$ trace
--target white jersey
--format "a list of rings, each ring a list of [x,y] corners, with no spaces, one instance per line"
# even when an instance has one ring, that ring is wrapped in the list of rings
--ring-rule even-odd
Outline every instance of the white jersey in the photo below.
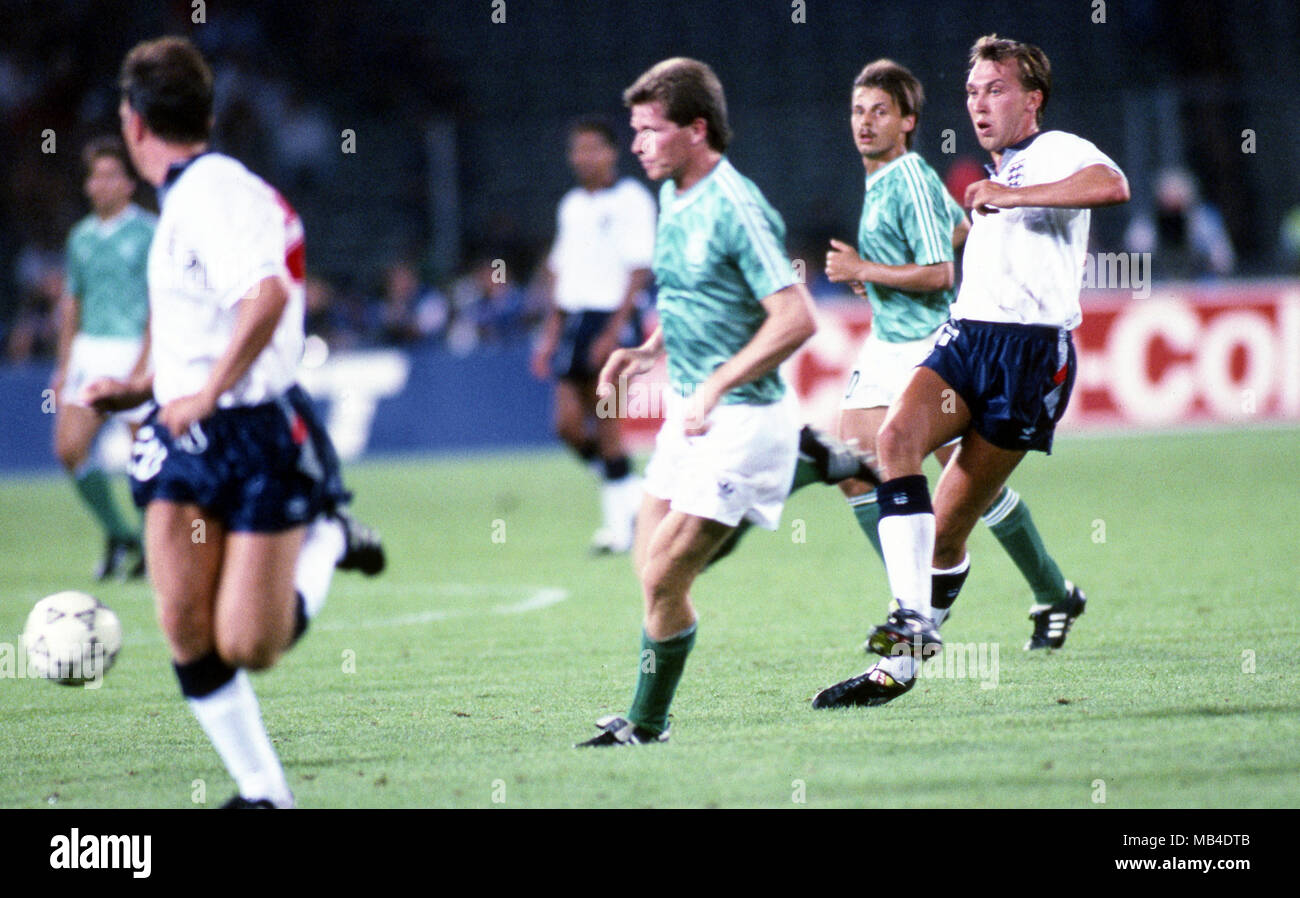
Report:
[[[1081,322],[1079,296],[1084,270],[1090,220],[1090,209],[1020,207],[985,215],[975,213],[964,251],[962,284],[950,311],[952,318],[1043,325],[1072,329]],[[1005,149],[998,172],[989,172],[993,181],[1013,188],[1060,181],[1091,165],[1101,164],[1120,172],[1119,167],[1089,141],[1063,131],[1047,131]]]
[[[570,190],[561,201],[557,215],[557,236],[548,262],[556,277],[554,302],[563,311],[613,311],[619,308],[628,288],[631,273],[638,269],[649,269],[652,263],[657,215],[654,199],[646,188],[632,178],[623,178],[609,188],[591,192],[579,187]]]
[[[297,214],[274,189],[231,157],[209,152],[194,159],[176,176],[170,175],[161,195],[161,210],[148,262],[151,348],[154,372],[154,397],[159,404],[197,392],[207,383],[215,362],[230,346],[241,298],[263,279],[279,276],[288,291],[288,301],[269,344],[260,353],[243,377],[219,398],[219,407],[251,405],[273,400],[294,384],[304,342],[304,258],[303,227]]]

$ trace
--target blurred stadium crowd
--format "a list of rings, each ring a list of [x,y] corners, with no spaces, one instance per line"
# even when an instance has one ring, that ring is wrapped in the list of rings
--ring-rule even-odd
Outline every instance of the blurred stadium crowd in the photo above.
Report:
[[[1267,132],[1298,101],[1300,78],[1280,61],[1295,56],[1300,16],[1291,4],[1273,0],[1227,22],[1193,6],[1144,2],[1112,6],[1113,28],[1046,0],[1030,0],[1011,17],[973,14],[971,4],[939,0],[920,18],[901,8],[873,21],[861,10],[811,2],[809,16],[843,15],[842,28],[779,27],[789,10],[731,10],[731,30],[691,28],[700,18],[684,0],[654,4],[655,16],[637,15],[637,4],[604,4],[577,17],[514,1],[510,30],[489,23],[490,10],[455,3],[354,5],[304,0],[208,3],[201,25],[189,0],[0,0],[0,350],[12,362],[50,357],[55,345],[54,305],[62,289],[62,254],[68,230],[86,211],[78,151],[88,138],[116,130],[116,70],[123,52],[138,39],[166,32],[189,33],[214,63],[218,146],[276,184],[302,214],[308,232],[309,328],[335,347],[439,345],[463,355],[483,346],[527,340],[546,309],[533,280],[554,229],[554,205],[570,182],[563,161],[564,122],[589,110],[619,117],[618,92],[626,78],[659,56],[688,51],[719,64],[732,99],[739,156],[787,218],[792,256],[803,260],[815,295],[840,294],[819,275],[826,238],[846,235],[860,202],[844,107],[851,76],[871,54],[892,52],[919,74],[928,91],[925,152],[955,191],[981,174],[959,95],[969,37],[995,29],[1044,44],[1074,112],[1057,124],[1088,133],[1124,165],[1135,185],[1132,209],[1096,221],[1094,250],[1153,252],[1157,280],[1300,271],[1300,177],[1283,165],[1276,180],[1259,173],[1300,138]],[[959,151],[947,160],[931,151],[947,126],[956,134]],[[1242,156],[1243,128],[1258,129],[1259,155]],[[609,42],[634,25],[639,50],[620,50]],[[884,28],[891,39],[865,50],[859,36]],[[755,62],[735,58],[737,41],[761,51]],[[356,134],[357,153],[340,151],[345,128]],[[789,122],[789,135],[763,126],[773,119]],[[448,133],[456,168],[444,163]],[[926,47],[912,59],[897,48]],[[138,201],[157,207],[143,188]]]

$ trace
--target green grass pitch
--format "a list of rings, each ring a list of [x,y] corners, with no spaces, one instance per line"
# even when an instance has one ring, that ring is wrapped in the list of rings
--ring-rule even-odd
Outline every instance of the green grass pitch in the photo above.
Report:
[[[675,703],[672,743],[630,750],[576,751],[598,715],[626,710],[638,661],[640,598],[626,559],[585,556],[598,507],[590,474],[559,452],[366,463],[349,470],[359,516],[383,529],[391,566],[379,579],[340,575],[309,636],[271,672],[254,678],[268,727],[303,807],[712,807],[1252,807],[1300,805],[1300,624],[1296,616],[1299,430],[1276,430],[1150,437],[1064,438],[1052,458],[1030,457],[1013,479],[1067,577],[1079,582],[1091,599],[1062,652],[1026,654],[1028,589],[982,525],[972,539],[974,570],[944,632],[950,648],[986,660],[960,677],[930,676],[900,700],[882,708],[814,713],[808,703],[815,691],[868,665],[858,648],[868,626],[883,618],[886,578],[836,490],[813,486],[791,499],[778,533],[753,532],[734,555],[696,584],[700,634]],[[99,690],[87,690],[5,675],[0,686],[0,807],[211,807],[226,800],[234,786],[180,698],[145,584],[94,584],[89,577],[99,545],[65,481],[52,477],[0,481],[0,643],[16,644],[28,608],[43,595],[69,587],[95,592],[124,623],[126,646]]]

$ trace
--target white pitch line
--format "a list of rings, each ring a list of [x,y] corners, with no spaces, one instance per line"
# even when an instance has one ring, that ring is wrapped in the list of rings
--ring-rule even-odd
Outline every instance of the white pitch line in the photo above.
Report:
[[[556,587],[514,586],[507,584],[421,583],[399,588],[389,587],[370,595],[410,596],[417,593],[430,597],[511,596],[526,592],[526,597],[517,602],[493,606],[490,611],[495,614],[516,614],[539,610],[558,604],[571,596],[568,590]],[[477,611],[469,609],[433,609],[417,613],[385,618],[356,621],[327,620],[313,625],[313,629],[328,632],[339,632],[351,630],[423,625],[471,615]],[[123,646],[155,644],[163,641],[161,634],[135,636],[123,640]]]

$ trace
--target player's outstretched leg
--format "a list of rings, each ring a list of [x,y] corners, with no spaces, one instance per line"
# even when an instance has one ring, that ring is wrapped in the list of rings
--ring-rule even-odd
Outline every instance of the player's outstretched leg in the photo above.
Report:
[[[1086,598],[1079,588],[1064,578],[1058,566],[1046,549],[1028,508],[1017,492],[1005,486],[982,518],[1027,581],[1034,593],[1034,602],[1028,614],[1035,627],[1024,649],[1061,648],[1074,620],[1083,613]]]
[[[868,707],[882,705],[908,692],[915,684],[919,663],[911,652],[897,651],[883,658],[863,673],[824,689],[815,696],[811,707],[818,709],[861,706]],[[969,572],[970,561],[968,556],[959,566],[949,570],[933,569],[931,579],[931,598],[936,629],[950,617],[951,609]],[[891,614],[899,610],[895,601],[890,608]],[[871,651],[868,641],[863,648]]]

